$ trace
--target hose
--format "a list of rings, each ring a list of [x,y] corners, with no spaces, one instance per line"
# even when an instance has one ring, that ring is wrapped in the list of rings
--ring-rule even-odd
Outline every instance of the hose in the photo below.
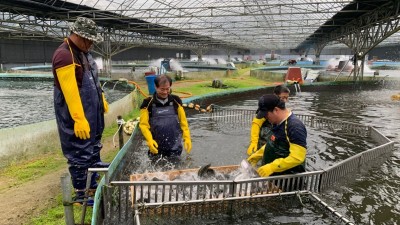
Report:
[[[174,93],[180,93],[186,95],[184,96],[178,96],[181,98],[188,98],[192,96],[193,96],[190,92],[176,91],[174,89]]]
[[[135,85],[135,86],[143,96],[147,98],[148,96],[149,95],[145,94],[137,83],[133,81],[126,80],[126,82],[131,84]]]

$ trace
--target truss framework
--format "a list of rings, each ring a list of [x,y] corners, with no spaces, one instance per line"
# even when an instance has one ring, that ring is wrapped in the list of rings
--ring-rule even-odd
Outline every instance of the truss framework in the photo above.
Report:
[[[355,49],[363,49],[367,46],[375,46],[373,42],[398,43],[399,37],[397,31],[399,15],[398,0],[267,0],[111,0],[0,0],[0,38],[39,39],[43,40],[54,39],[61,39],[68,35],[68,22],[74,21],[77,16],[85,16],[93,19],[100,25],[100,31],[109,43],[102,45],[108,45],[107,50],[99,48],[99,51],[107,52],[107,55],[113,55],[124,49],[139,46],[175,47],[193,49],[264,49],[272,50],[281,49],[308,48],[313,45],[326,46],[336,39],[349,46],[359,41],[360,36],[356,33],[364,33],[365,41]],[[381,10],[370,13],[383,5],[397,3],[397,8],[393,7],[390,11]],[[390,22],[383,18],[389,18]],[[378,30],[382,35],[376,33]]]

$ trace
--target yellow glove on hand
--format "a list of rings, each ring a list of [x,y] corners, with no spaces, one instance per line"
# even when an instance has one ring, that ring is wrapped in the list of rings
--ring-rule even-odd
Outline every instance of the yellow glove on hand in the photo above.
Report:
[[[177,110],[178,114],[178,118],[180,123],[181,131],[182,129],[182,134],[184,142],[184,147],[188,155],[191,151],[192,147],[192,143],[191,141],[189,128],[185,112],[182,106],[180,105],[179,105]]]
[[[145,108],[140,110],[139,127],[141,130],[143,135],[147,142],[147,144],[151,153],[156,154],[158,154],[158,146],[157,142],[153,139],[150,129],[149,118],[149,113],[147,109]]]
[[[156,141],[152,140],[151,140],[147,142],[149,149],[152,154],[158,154],[158,145]]]
[[[249,156],[253,154],[253,153],[257,151],[258,144],[260,131],[262,124],[267,120],[264,118],[260,119],[254,118],[252,121],[251,129],[250,134],[250,145],[247,150],[247,153]]]
[[[247,153],[250,157],[257,149],[257,147],[258,143],[253,143],[254,142],[250,143],[250,144],[247,150]]]
[[[190,154],[192,147],[191,139],[189,138],[188,138],[184,140],[184,147],[188,155],[189,154]]]
[[[75,136],[79,138],[84,140],[90,138],[90,127],[86,118],[84,112],[81,100],[77,83],[75,75],[75,64],[71,64],[57,69],[56,70],[57,77],[61,87],[61,90],[63,94],[71,116],[74,121],[74,130]]]
[[[256,166],[259,160],[261,160],[263,156],[265,148],[265,144],[264,146],[262,146],[259,150],[254,153],[249,157],[248,157],[247,161],[253,166]]]
[[[306,148],[302,146],[298,145],[294,143],[290,143],[290,147],[289,148],[290,154],[285,158],[278,158],[266,165],[259,168],[258,173],[262,176],[264,177],[269,176],[273,173],[278,172],[282,172],[294,167],[303,163],[306,157]]]
[[[266,177],[270,176],[273,172],[271,169],[270,165],[269,164],[265,164],[267,165],[261,166],[262,167],[258,168],[257,173],[262,177]]]
[[[109,110],[109,106],[107,101],[106,100],[104,93],[102,93],[102,97],[104,109],[104,113],[107,113]]]
[[[75,118],[74,129],[75,136],[81,139],[85,140],[89,138],[90,138],[90,127],[87,120],[85,118],[82,120],[76,120]]]

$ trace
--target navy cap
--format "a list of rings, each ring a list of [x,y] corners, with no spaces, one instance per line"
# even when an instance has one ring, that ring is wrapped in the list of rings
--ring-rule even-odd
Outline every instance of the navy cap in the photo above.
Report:
[[[263,118],[266,116],[268,111],[273,111],[274,108],[278,106],[281,107],[285,107],[285,103],[282,101],[280,101],[279,97],[273,94],[269,94],[261,96],[258,102],[258,108],[256,113],[258,114],[255,116],[259,119]]]

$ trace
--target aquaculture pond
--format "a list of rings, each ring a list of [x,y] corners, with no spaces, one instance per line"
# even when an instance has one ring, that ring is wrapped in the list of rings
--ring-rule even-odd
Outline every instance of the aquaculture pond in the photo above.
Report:
[[[45,121],[55,119],[53,100],[53,81],[40,81],[30,80],[26,81],[22,80],[0,80],[0,129]],[[107,99],[110,103],[119,99],[128,94],[130,90],[123,87],[120,83],[116,84],[115,82],[108,82],[104,87]]]
[[[362,125],[373,126],[396,143],[394,152],[390,156],[378,159],[366,169],[361,172],[357,171],[345,180],[333,186],[326,192],[322,193],[320,197],[344,216],[357,224],[400,224],[400,198],[398,193],[400,184],[400,154],[398,142],[400,141],[400,103],[391,100],[389,96],[400,91],[399,89],[375,89],[347,86],[343,88],[332,86],[327,86],[316,91],[304,91],[300,93],[292,94],[287,105],[295,114],[313,115],[356,123]],[[238,164],[246,157],[246,151],[249,141],[250,127],[226,123],[219,123],[206,118],[208,114],[189,114],[189,122],[191,130],[193,145],[193,149],[190,155],[183,153],[181,168],[197,168],[209,163],[214,166]],[[335,130],[322,131],[315,128],[308,128],[308,138],[307,171],[324,169],[353,155],[376,146],[369,138]],[[318,212],[314,212],[308,208],[291,208],[290,202],[284,204],[289,209],[285,212],[283,207],[277,204],[267,207],[269,213],[258,210],[246,216],[241,215],[233,218],[224,216],[216,217],[211,220],[190,221],[197,224],[335,224],[335,222],[328,220]],[[130,165],[122,179],[128,179],[127,175],[134,173],[144,173],[158,169],[149,164],[146,154],[147,150],[145,143],[138,143],[140,151],[135,151]],[[219,99],[212,103],[224,107],[255,110],[257,105],[257,98],[266,91],[258,93],[243,95],[239,97]],[[181,221],[175,221],[184,224],[188,224]],[[137,145],[131,147],[137,148]]]

